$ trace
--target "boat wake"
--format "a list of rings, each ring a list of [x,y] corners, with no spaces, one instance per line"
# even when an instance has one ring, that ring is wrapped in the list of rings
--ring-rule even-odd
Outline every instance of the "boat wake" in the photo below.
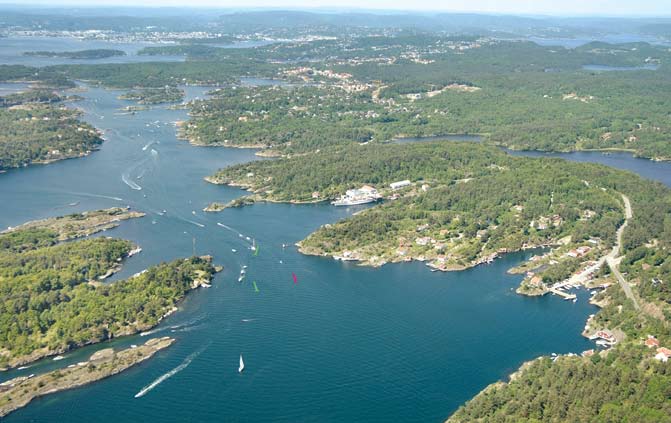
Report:
[[[140,333],[140,337],[141,335],[142,337],[151,335],[161,331],[165,330],[165,328],[162,328],[158,329],[154,329],[149,331],[143,332]]]
[[[192,361],[206,349],[210,344],[193,353],[187,357],[185,359],[181,364],[163,375],[156,379],[148,385],[142,388],[134,397],[139,398],[145,395],[166,380],[183,370],[190,365]]]
[[[234,228],[231,227],[220,222],[217,222],[217,225],[234,233],[238,235],[241,240],[245,241],[251,245],[254,245],[251,241],[250,237],[247,237],[243,234]]]
[[[205,225],[188,219],[183,219],[186,221],[194,225],[198,226],[202,228],[206,226]]]
[[[90,193],[72,192],[67,192],[67,194],[86,197],[102,198],[109,199],[116,201],[124,201],[122,198],[111,196],[102,195]]]
[[[146,151],[150,146],[154,144],[154,141],[151,141],[145,145],[142,149],[142,151]]]
[[[200,324],[189,326],[180,327],[180,328],[171,329],[171,333],[188,332],[201,329],[207,326],[204,323]]]
[[[183,323],[171,326],[170,327],[171,330],[180,329],[187,327],[196,325],[206,319],[207,315],[203,315],[194,318]]]
[[[131,180],[127,174],[122,174],[122,181],[132,189],[135,190],[142,190],[142,187],[138,185],[138,184]]]

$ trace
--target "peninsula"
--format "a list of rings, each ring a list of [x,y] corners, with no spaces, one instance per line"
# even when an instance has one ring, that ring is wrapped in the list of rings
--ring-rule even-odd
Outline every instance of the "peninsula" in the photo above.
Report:
[[[0,418],[26,405],[36,398],[85,385],[119,373],[150,358],[158,352],[168,347],[174,342],[174,338],[164,337],[151,339],[142,345],[117,351],[112,348],[108,348],[97,351],[87,360],[65,368],[38,375],[22,376],[0,383]]]

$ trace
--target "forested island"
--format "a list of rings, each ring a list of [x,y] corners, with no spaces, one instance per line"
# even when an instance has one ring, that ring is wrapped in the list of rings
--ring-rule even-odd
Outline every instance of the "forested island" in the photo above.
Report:
[[[130,242],[106,237],[63,242],[79,236],[106,229],[120,220],[140,216],[136,213],[115,209],[109,209],[91,213],[27,224],[0,235],[0,351],[0,368],[20,366],[43,357],[62,353],[77,347],[144,331],[154,326],[167,314],[172,312],[188,291],[210,281],[215,270],[209,258],[191,257],[157,265],[128,279],[111,283],[102,283],[135,248]]]
[[[181,88],[167,86],[162,88],[147,88],[131,91],[124,94],[119,97],[120,99],[136,101],[139,104],[143,104],[147,105],[164,103],[177,102],[181,101],[184,97],[184,92]]]
[[[31,56],[53,58],[82,59],[90,60],[95,59],[101,59],[126,55],[125,51],[112,49],[88,49],[90,50],[70,51],[64,51],[60,52],[56,51],[37,51],[25,52],[24,55]]]
[[[79,120],[79,112],[65,107],[62,103],[63,98],[51,90],[39,89],[13,94],[0,98],[0,172],[33,164],[44,164],[59,160],[85,156],[97,149],[103,141],[98,131],[91,126]]]

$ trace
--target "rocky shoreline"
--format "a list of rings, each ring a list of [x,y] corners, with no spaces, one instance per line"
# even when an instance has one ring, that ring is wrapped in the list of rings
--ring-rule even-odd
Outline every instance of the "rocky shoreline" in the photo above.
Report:
[[[22,230],[39,229],[51,229],[59,234],[58,241],[65,241],[77,238],[87,237],[98,232],[105,231],[117,227],[121,221],[145,216],[145,213],[130,210],[127,208],[116,207],[96,211],[77,213],[63,216],[31,221],[18,226],[9,228],[1,232],[3,234],[10,233]]]
[[[150,358],[158,352],[172,345],[175,339],[168,337],[150,339],[144,345],[128,348],[117,352],[112,348],[108,348],[97,351],[86,361],[40,375],[23,376],[12,379],[0,384],[0,418],[28,404],[34,399],[46,395],[82,386],[119,373]]]

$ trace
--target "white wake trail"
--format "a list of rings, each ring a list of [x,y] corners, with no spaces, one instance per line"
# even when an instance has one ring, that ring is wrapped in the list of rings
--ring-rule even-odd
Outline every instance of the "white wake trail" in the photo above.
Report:
[[[145,395],[152,390],[157,386],[166,380],[183,370],[190,365],[192,361],[206,349],[209,345],[195,352],[190,355],[178,366],[156,379],[148,385],[142,388],[134,397],[139,398]]]

